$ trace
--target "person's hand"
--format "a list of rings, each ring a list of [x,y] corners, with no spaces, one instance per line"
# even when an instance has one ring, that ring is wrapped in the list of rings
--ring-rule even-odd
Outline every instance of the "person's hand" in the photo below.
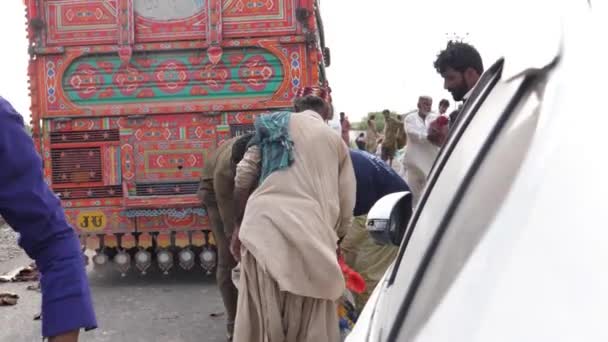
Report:
[[[241,242],[239,238],[239,234],[240,226],[236,225],[235,226],[230,245],[230,251],[236,261],[239,262],[241,261]]]
[[[49,342],[77,342],[78,340],[79,334],[79,330],[74,330],[76,331],[71,331],[57,336],[51,337],[49,338]]]

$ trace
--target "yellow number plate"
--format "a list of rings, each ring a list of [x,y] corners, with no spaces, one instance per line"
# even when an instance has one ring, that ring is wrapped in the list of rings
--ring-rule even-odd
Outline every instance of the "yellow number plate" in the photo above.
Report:
[[[86,212],[82,212],[78,215],[77,220],[77,224],[79,229],[83,231],[100,231],[104,230],[107,224],[107,217],[103,212],[99,211],[88,211]]]

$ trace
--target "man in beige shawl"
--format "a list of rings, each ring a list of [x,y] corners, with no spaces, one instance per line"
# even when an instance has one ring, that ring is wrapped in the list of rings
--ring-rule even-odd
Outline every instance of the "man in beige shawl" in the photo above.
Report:
[[[345,291],[345,282],[337,260],[338,241],[345,236],[351,225],[355,198],[356,182],[348,148],[337,134],[324,122],[330,118],[331,108],[322,90],[306,88],[294,102],[295,112],[291,116],[288,126],[289,137],[293,143],[293,161],[290,166],[270,173],[246,200],[260,173],[261,150],[256,146],[251,147],[237,167],[235,182],[235,200],[237,204],[237,217],[246,205],[238,233],[239,241],[233,241],[233,252],[241,262],[240,279],[234,342],[336,342],[340,340],[337,301]]]

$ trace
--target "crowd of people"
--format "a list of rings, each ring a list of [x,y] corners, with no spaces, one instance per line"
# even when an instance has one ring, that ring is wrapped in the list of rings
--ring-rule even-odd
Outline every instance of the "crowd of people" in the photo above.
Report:
[[[217,281],[227,314],[228,339],[238,342],[334,342],[342,340],[345,327],[339,308],[348,292],[352,269],[364,279],[365,287],[355,291],[354,312],[347,317],[353,322],[382,275],[395,258],[398,249],[374,244],[365,229],[365,218],[374,203],[386,194],[411,190],[417,199],[423,190],[426,177],[437,153],[449,135],[449,128],[457,124],[460,110],[466,109],[467,104],[446,116],[449,103],[441,100],[438,113],[431,112],[432,100],[426,96],[419,97],[417,110],[399,118],[386,109],[383,114],[386,124],[382,135],[377,131],[374,117],[369,118],[367,132],[357,143],[358,148],[349,148],[349,125],[345,125],[339,135],[327,123],[334,111],[328,89],[316,87],[301,88],[294,100],[292,111],[274,113],[258,117],[255,122],[255,133],[233,138],[217,148],[213,157],[207,160],[201,181],[199,196],[208,213],[219,251]],[[92,329],[97,326],[78,238],[66,221],[60,202],[44,181],[41,164],[30,137],[24,132],[22,119],[6,101],[0,99],[0,158],[4,166],[0,172],[0,213],[15,230],[21,233],[20,244],[36,262],[41,273],[43,335],[53,341],[77,342],[79,329]],[[470,44],[451,42],[438,56],[434,66],[456,101],[467,100],[483,71],[481,56]],[[398,149],[406,147],[404,178],[390,166]]]
[[[439,152],[440,147],[444,144],[449,132],[449,127],[454,125],[462,108],[460,107],[448,113],[450,106],[450,101],[446,99],[440,99],[436,112],[432,110],[433,102],[432,96],[422,95],[418,98],[417,109],[404,114],[396,114],[387,109],[382,111],[384,126],[382,132],[377,129],[376,115],[371,113],[367,119],[365,132],[360,132],[354,141],[354,146],[359,149],[377,155],[389,165],[399,171],[400,175],[407,181],[414,197],[414,204],[418,200],[424,188],[425,181]],[[475,48],[468,44],[460,42],[450,42],[447,47],[438,57],[434,64],[435,69],[444,78],[444,88],[449,91],[457,102],[464,101],[468,98],[484,70],[481,57]],[[347,145],[352,145],[348,132],[352,127],[345,114],[341,112],[340,121],[342,137]]]
[[[207,165],[215,170],[204,173],[223,175],[233,191],[226,206],[234,208],[223,222],[214,223],[214,231],[220,239],[218,246],[230,246],[231,253],[220,252],[220,265],[230,265],[218,272],[219,286],[227,304],[229,337],[238,342],[293,341],[339,341],[348,327],[339,307],[349,293],[348,280],[340,260],[360,275],[365,282],[365,289],[354,293],[352,321],[363,307],[380,278],[393,261],[397,252],[396,247],[376,245],[371,239],[365,228],[367,214],[377,200],[388,194],[401,191],[410,191],[416,204],[422,194],[428,174],[441,147],[449,136],[450,128],[458,122],[459,108],[448,114],[449,100],[440,100],[437,112],[432,111],[433,100],[428,96],[419,96],[416,110],[404,115],[395,115],[388,110],[383,110],[384,132],[377,131],[375,116],[369,116],[366,132],[358,135],[351,147],[350,124],[344,112],[340,114],[341,129],[338,135],[327,123],[334,116],[329,89],[310,87],[300,90],[294,101],[293,111],[268,114],[256,118],[254,134],[234,138],[215,152],[219,159],[232,160],[220,168],[218,162]],[[457,101],[467,99],[484,69],[479,54],[471,45],[452,41],[439,55],[434,66],[444,80],[444,86]],[[206,206],[221,202],[219,177],[203,180],[209,184],[201,197]],[[227,281],[229,269],[239,262],[239,276],[236,285]],[[396,154],[399,149],[405,149],[399,173],[392,167]],[[229,151],[232,145],[231,156],[220,157]]]

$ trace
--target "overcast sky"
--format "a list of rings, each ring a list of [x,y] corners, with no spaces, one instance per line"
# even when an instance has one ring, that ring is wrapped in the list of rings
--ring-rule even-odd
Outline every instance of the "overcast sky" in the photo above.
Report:
[[[385,107],[402,113],[414,108],[419,94],[429,94],[434,98],[433,109],[442,97],[452,100],[450,95],[442,89],[442,80],[433,68],[432,64],[437,54],[447,43],[446,33],[462,35],[468,34],[467,41],[476,46],[481,53],[487,67],[505,53],[505,40],[517,39],[517,21],[523,11],[513,3],[538,3],[547,1],[504,0],[427,0],[413,1],[391,0],[321,0],[321,8],[324,21],[327,44],[332,49],[332,65],[327,71],[333,94],[336,110],[346,112],[353,121],[362,117],[368,112],[381,110]],[[21,0],[0,0],[0,21],[3,31],[3,52],[0,56],[0,95],[11,101],[21,114],[29,117],[29,100],[27,90],[27,45],[25,29],[24,9]]]

